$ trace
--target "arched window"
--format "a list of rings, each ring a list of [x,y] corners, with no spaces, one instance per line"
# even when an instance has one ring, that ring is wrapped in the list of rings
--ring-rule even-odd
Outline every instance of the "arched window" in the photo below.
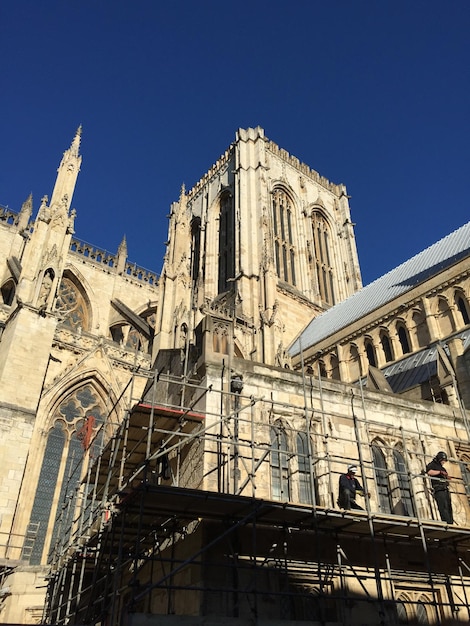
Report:
[[[289,458],[286,433],[280,424],[271,427],[271,487],[272,497],[274,500],[287,501],[291,500],[290,485]]]
[[[218,254],[219,258],[218,269],[218,293],[224,293],[233,287],[233,282],[228,282],[235,277],[235,220],[234,216],[232,194],[228,192],[224,192],[221,196],[220,201],[219,241],[219,247]]]
[[[319,373],[321,377],[327,378],[327,372],[325,364],[323,360],[319,360],[318,363]]]
[[[393,355],[390,341],[389,337],[385,331],[380,332],[380,340],[385,358],[385,361],[388,362],[393,361]]]
[[[313,504],[318,502],[318,496],[316,492],[316,482],[313,476],[315,492],[312,491],[312,476],[310,470],[312,461],[310,457],[310,452],[308,444],[308,438],[306,433],[300,432],[297,435],[297,439],[296,443],[297,447],[297,454],[299,477],[299,498],[300,502],[308,504]],[[312,493],[315,493],[315,502],[312,497]]]
[[[464,326],[470,324],[470,317],[468,305],[465,297],[460,292],[456,292],[455,296],[455,300],[456,306],[460,314]]]
[[[81,329],[87,331],[90,327],[90,313],[88,304],[84,293],[74,278],[70,275],[64,274],[60,283],[55,306],[55,310],[61,315],[63,324],[75,330]]]
[[[320,212],[314,212],[312,216],[312,223],[315,257],[315,268],[319,292],[321,298],[325,303],[334,304],[335,298],[334,298],[333,275],[332,259],[330,239],[330,231],[327,221]]]
[[[25,546],[23,550],[23,558],[29,559],[30,564],[39,564],[43,562],[44,548],[48,553],[58,540],[64,546],[68,538],[75,512],[76,487],[82,477],[82,466],[85,449],[98,447],[102,443],[92,439],[104,420],[104,405],[91,385],[87,384],[65,398],[53,415],[54,427],[49,431],[43,457],[29,522],[29,530],[36,530],[36,536],[32,550]]]
[[[199,217],[197,217],[192,220],[191,225],[192,250],[191,269],[191,277],[194,283],[196,282],[199,275],[200,267],[200,255],[201,233],[201,221]]]
[[[401,345],[403,355],[411,352],[409,339],[407,330],[403,323],[397,324],[397,332],[399,341]]]
[[[296,250],[294,245],[293,222],[293,205],[291,200],[287,193],[281,188],[278,188],[273,191],[272,198],[272,203],[274,234],[274,243],[276,272],[280,279],[295,286],[296,284]]]
[[[375,349],[371,340],[369,339],[365,341],[365,345],[366,353],[368,360],[369,364],[373,367],[377,367],[377,362],[375,353]]]
[[[393,451],[394,464],[396,475],[396,489],[392,493],[392,499],[394,502],[393,512],[400,515],[409,516],[415,516],[415,512],[412,495],[410,482],[404,457],[396,447]]]
[[[384,513],[391,513],[390,488],[388,477],[388,471],[386,465],[385,458],[381,450],[377,444],[372,444],[372,450],[374,467],[380,511]]]

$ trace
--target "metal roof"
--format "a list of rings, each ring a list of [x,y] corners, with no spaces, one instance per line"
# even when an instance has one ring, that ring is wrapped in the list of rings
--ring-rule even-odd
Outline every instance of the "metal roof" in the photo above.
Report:
[[[337,304],[321,315],[313,319],[305,329],[290,346],[289,351],[292,356],[296,355],[338,331],[344,328],[387,303],[410,290],[464,258],[470,255],[470,221],[464,225],[386,274],[363,288],[342,302]]]

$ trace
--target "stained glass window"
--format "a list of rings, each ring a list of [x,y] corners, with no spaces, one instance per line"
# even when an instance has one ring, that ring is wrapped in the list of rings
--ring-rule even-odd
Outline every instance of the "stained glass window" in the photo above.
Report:
[[[23,550],[23,558],[28,559],[31,564],[41,564],[44,548],[55,547],[57,539],[63,542],[67,538],[75,512],[77,487],[82,477],[84,453],[89,445],[93,451],[100,444],[103,434],[100,430],[100,442],[96,442],[94,438],[104,421],[104,405],[92,384],[88,383],[64,399],[59,405],[53,417],[55,424],[48,435],[29,523],[29,530],[38,528],[33,547],[28,542],[28,548]]]

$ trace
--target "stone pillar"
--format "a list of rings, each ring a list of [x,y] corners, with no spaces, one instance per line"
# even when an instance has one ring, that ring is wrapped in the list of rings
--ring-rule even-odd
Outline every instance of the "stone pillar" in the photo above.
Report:
[[[430,343],[432,343],[439,340],[440,338],[438,326],[434,315],[431,311],[429,300],[425,296],[421,300],[426,321],[429,335],[430,339]]]

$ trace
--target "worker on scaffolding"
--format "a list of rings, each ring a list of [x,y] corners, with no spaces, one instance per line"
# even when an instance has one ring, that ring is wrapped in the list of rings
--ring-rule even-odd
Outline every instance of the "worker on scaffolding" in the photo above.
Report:
[[[352,464],[348,466],[347,473],[341,475],[339,479],[339,494],[337,503],[340,508],[347,510],[351,509],[364,510],[361,506],[356,503],[356,494],[364,496],[364,489],[356,477],[357,470],[357,466]]]
[[[431,484],[433,495],[437,505],[441,520],[450,524],[454,524],[451,498],[449,488],[449,476],[443,465],[448,459],[446,452],[440,450],[434,458],[426,467],[426,472],[431,478]]]

